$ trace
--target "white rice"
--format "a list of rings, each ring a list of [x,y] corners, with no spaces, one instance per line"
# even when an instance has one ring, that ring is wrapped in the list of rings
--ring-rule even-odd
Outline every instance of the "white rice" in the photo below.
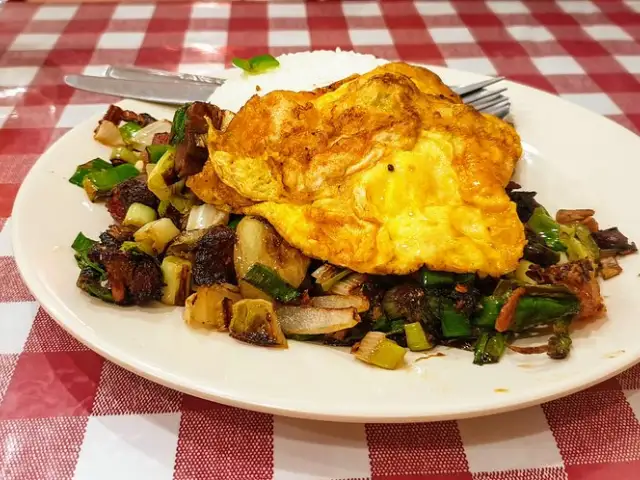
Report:
[[[226,75],[228,80],[214,92],[209,101],[221,108],[237,112],[251,96],[256,94],[263,95],[274,90],[308,91],[318,87],[325,86],[356,73],[360,74],[365,73],[387,62],[372,55],[359,54],[351,51],[343,51],[339,49],[334,51],[322,50],[281,55],[277,57],[281,67],[259,75],[248,75],[237,68]],[[255,91],[259,85],[260,91]]]

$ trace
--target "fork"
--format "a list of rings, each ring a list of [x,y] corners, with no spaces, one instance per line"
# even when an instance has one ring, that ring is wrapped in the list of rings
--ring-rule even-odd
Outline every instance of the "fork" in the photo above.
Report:
[[[109,85],[114,82],[121,82],[130,87],[142,87],[147,86],[149,91],[153,90],[152,86],[166,84],[181,85],[195,94],[193,99],[207,98],[214,89],[224,83],[225,79],[200,75],[126,66],[109,66],[104,74],[106,78],[94,77],[88,77],[99,81],[98,86],[92,87],[95,92],[98,88],[103,93],[118,93],[109,89]],[[472,106],[477,110],[484,113],[492,114],[500,118],[506,117],[510,110],[510,100],[502,93],[507,91],[506,87],[494,90],[490,90],[486,88],[503,80],[503,77],[497,77],[467,85],[451,87],[453,91],[461,97],[464,103]],[[183,98],[179,99],[169,98],[156,93],[143,95],[127,95],[132,97],[161,103],[178,104],[184,103]],[[73,87],[83,89],[89,89],[83,81],[87,76],[74,75],[65,77],[67,84]],[[133,92],[137,88],[131,88]]]

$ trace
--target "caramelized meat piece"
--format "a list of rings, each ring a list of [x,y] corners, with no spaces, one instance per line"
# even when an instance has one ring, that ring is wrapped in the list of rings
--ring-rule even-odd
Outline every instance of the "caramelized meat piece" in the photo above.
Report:
[[[129,207],[134,203],[141,203],[155,209],[159,202],[157,198],[148,188],[144,178],[136,177],[125,181],[118,185],[114,188],[106,205],[108,210],[116,222],[122,222]]]
[[[195,250],[195,259],[193,267],[193,278],[194,284],[199,286],[206,285],[212,285],[216,283],[236,283],[235,272],[233,260],[233,252],[236,239],[236,235],[234,231],[226,226],[216,226],[209,231],[199,240]]]
[[[120,304],[142,304],[154,300],[159,300],[162,296],[162,289],[164,285],[162,272],[159,264],[154,258],[145,254],[130,251],[124,252],[118,249],[101,245],[95,245],[89,255],[91,260],[104,266],[114,302]]]
[[[131,227],[115,224],[109,227],[105,232],[101,233],[99,237],[102,244],[109,247],[118,248],[126,241],[133,241],[133,235],[135,232],[135,227]]]
[[[110,121],[117,126],[122,121],[123,115],[123,110],[119,107],[115,105],[110,105],[102,120]]]
[[[155,133],[154,136],[152,140],[152,144],[157,145],[169,145],[170,133]]]
[[[627,237],[619,231],[617,227],[613,227],[611,228],[592,233],[592,236],[599,248],[603,250],[613,250],[618,255],[626,255],[637,252],[637,248],[634,242],[630,242]]]
[[[540,204],[535,200],[536,192],[522,191],[516,191],[508,190],[507,193],[511,200],[516,204],[518,217],[522,223],[526,223],[530,218],[535,210]]]
[[[127,110],[123,110],[122,113],[122,119],[126,122],[132,122],[136,123],[142,127],[144,127],[156,121],[156,119],[150,115],[146,113],[139,114],[135,112]]]
[[[536,266],[531,267],[530,271],[544,283],[558,284],[566,286],[573,294],[577,296],[580,302],[580,311],[576,319],[595,319],[601,317],[606,311],[603,299],[600,293],[600,287],[592,263],[587,259],[562,264],[554,265],[544,269]]]

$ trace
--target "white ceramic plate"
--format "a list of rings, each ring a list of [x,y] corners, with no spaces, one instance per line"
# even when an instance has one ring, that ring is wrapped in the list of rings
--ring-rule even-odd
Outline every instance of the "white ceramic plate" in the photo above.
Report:
[[[75,127],[38,160],[19,191],[13,214],[15,258],[26,284],[50,314],[76,338],[109,359],[142,376],[175,389],[234,406],[290,416],[343,421],[407,421],[451,419],[483,415],[532,405],[577,391],[620,372],[640,360],[640,296],[635,293],[640,285],[640,256],[624,258],[624,274],[603,284],[610,318],[588,325],[574,334],[574,349],[566,361],[507,353],[499,364],[480,367],[472,365],[471,353],[442,349],[445,356],[412,363],[400,371],[386,371],[366,366],[341,349],[291,342],[289,350],[273,350],[241,344],[224,334],[195,331],[182,324],[180,307],[118,308],[90,298],[74,286],[78,271],[69,246],[79,230],[94,238],[110,224],[110,217],[103,205],[90,203],[82,190],[66,182],[77,165],[95,157],[108,155],[108,150],[91,140],[97,117]],[[528,189],[539,191],[539,200],[550,209],[587,207],[596,209],[601,226],[616,226],[633,239],[640,240],[640,217],[636,209],[640,198],[638,191],[640,139],[617,124],[541,91],[506,82],[513,102],[514,117],[525,146],[526,155],[519,165],[517,179]],[[440,68],[433,68],[448,84],[462,84],[482,79],[477,75]],[[172,118],[170,109],[126,100],[122,106],[161,117]]]

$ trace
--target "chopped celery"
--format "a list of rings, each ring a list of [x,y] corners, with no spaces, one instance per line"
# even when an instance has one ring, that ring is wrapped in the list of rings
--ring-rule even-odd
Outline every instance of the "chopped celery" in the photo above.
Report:
[[[129,208],[123,221],[123,224],[127,226],[141,227],[157,219],[156,211],[152,208],[146,205],[139,203],[133,203]]]
[[[96,158],[88,162],[77,167],[73,175],[69,178],[69,182],[81,187],[83,186],[83,181],[86,175],[93,172],[115,168],[112,164],[100,158]]]
[[[140,157],[139,153],[131,150],[126,147],[121,146],[117,147],[113,147],[110,158],[111,160],[118,159],[134,165],[139,161],[140,161]]]
[[[192,265],[190,261],[179,257],[171,256],[167,256],[162,260],[161,268],[165,285],[163,289],[162,303],[169,305],[184,305],[186,299],[191,291],[191,279]]]
[[[293,287],[287,283],[279,276],[277,272],[270,268],[259,263],[254,263],[249,269],[243,278],[244,280],[273,298],[283,303],[290,303],[300,297],[300,293]]]
[[[255,56],[249,59],[234,58],[232,62],[235,66],[250,74],[259,74],[275,68],[279,67],[279,61],[271,55],[266,54]]]
[[[172,195],[172,191],[165,179],[165,175],[169,175],[172,171],[174,167],[174,150],[167,150],[155,166],[155,168],[149,174],[147,184],[148,182],[148,188],[161,200],[169,200]]]
[[[380,332],[368,332],[361,341],[355,354],[356,358],[366,363],[387,369],[395,369],[400,366],[406,354],[406,350],[391,340],[387,339],[384,333]]]
[[[433,346],[429,341],[420,321],[403,325],[406,337],[407,345],[411,351],[424,351],[433,348]]]
[[[128,143],[133,135],[143,127],[134,122],[128,122],[123,125],[119,127],[119,130],[123,140]]]
[[[106,195],[116,186],[126,180],[137,176],[141,173],[132,165],[128,164],[123,164],[109,169],[90,172],[84,177],[83,186],[90,200],[95,201],[98,197]]]
[[[153,144],[146,147],[146,151],[148,155],[148,159],[149,163],[156,164],[169,149],[173,149],[172,145],[160,144]]]

